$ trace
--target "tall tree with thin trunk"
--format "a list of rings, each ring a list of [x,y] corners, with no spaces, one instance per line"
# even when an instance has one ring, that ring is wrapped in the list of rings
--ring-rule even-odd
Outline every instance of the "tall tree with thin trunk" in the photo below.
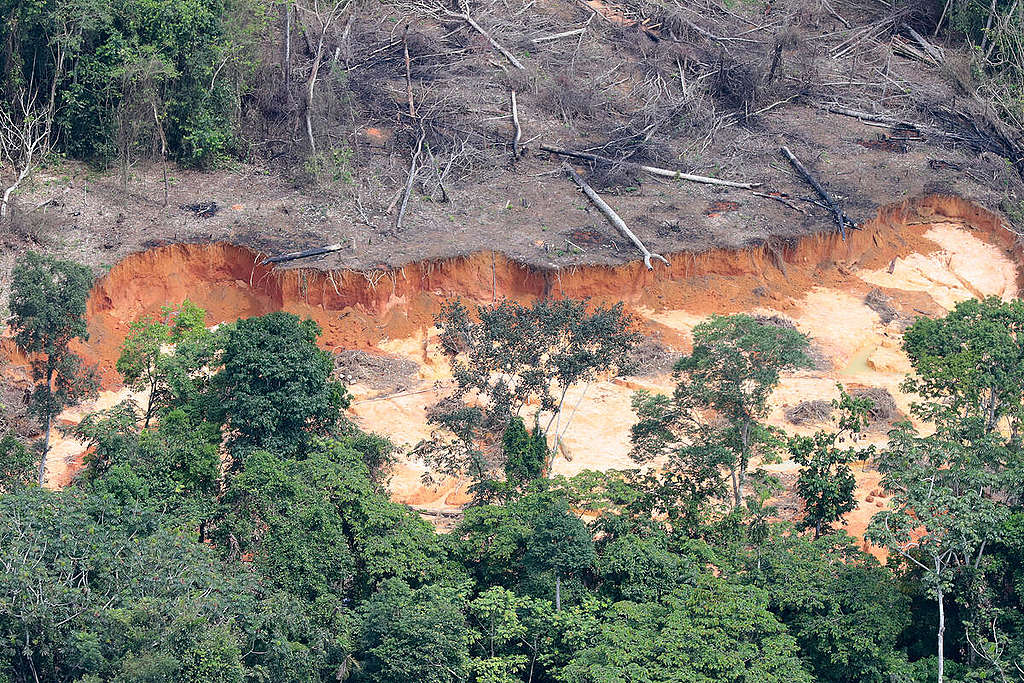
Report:
[[[87,296],[93,280],[91,270],[81,265],[29,252],[13,271],[11,306],[15,344],[32,358],[32,373],[35,386],[31,403],[31,409],[44,427],[44,439],[38,474],[39,485],[43,484],[53,419],[65,408],[94,394],[97,384],[93,370],[82,366],[82,359],[68,347],[73,339],[87,340],[88,334],[85,318]]]
[[[1019,301],[1005,302],[995,297],[962,302],[942,319],[919,318],[905,333],[904,347],[915,371],[903,388],[924,398],[910,409],[920,421],[934,425],[934,431],[923,437],[907,422],[890,433],[889,445],[877,459],[883,487],[892,497],[891,509],[875,514],[867,538],[886,547],[910,569],[918,572],[938,606],[936,641],[939,683],[945,679],[946,613],[950,597],[956,597],[961,614],[971,615],[979,606],[973,591],[953,591],[986,570],[986,549],[1004,540],[1005,520],[1019,501],[1024,468],[1021,438],[1024,421],[1024,305]]]
[[[693,328],[694,346],[691,354],[680,359],[674,370],[678,382],[672,397],[639,392],[633,403],[639,419],[632,429],[633,457],[640,461],[667,454],[676,469],[701,472],[712,478],[720,466],[727,468],[731,481],[734,510],[742,508],[750,459],[756,453],[774,448],[778,441],[763,423],[769,411],[768,399],[779,382],[782,372],[809,365],[807,338],[793,327],[761,321],[748,315],[715,316]]]
[[[996,435],[984,432],[984,420],[955,417],[938,423],[933,434],[921,436],[907,422],[891,433],[889,446],[878,458],[882,486],[891,497],[891,508],[875,515],[866,534],[868,539],[889,549],[890,553],[911,570],[919,573],[925,585],[937,603],[936,645],[939,683],[944,681],[946,609],[958,580],[984,570],[985,548],[1000,540],[1010,508],[1004,503],[1014,480],[1004,461],[1016,449],[1007,449]],[[970,596],[964,595],[965,607],[969,607]]]

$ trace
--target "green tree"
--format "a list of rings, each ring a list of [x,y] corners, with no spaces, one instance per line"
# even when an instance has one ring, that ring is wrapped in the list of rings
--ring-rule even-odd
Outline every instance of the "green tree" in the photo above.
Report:
[[[302,460],[258,450],[249,454],[238,473],[230,477],[222,498],[224,511],[211,534],[232,557],[251,557],[254,567],[273,585],[310,601],[328,594],[363,598],[386,579],[396,577],[416,586],[447,574],[442,543],[429,524],[406,507],[389,501],[373,482],[360,453],[343,440],[316,442]]]
[[[414,680],[423,683],[453,683],[465,680],[470,670],[469,646],[473,635],[465,620],[466,598],[458,588],[432,584],[415,590],[399,579],[389,579],[364,605],[363,648],[367,654],[365,669],[368,679],[374,683],[407,683]]]
[[[870,523],[868,537],[910,566],[921,572],[925,583],[938,605],[937,641],[938,681],[943,681],[945,658],[946,600],[958,577],[982,567],[986,547],[999,540],[1009,511],[1005,503],[1005,495],[1016,495],[1014,484],[1020,481],[1020,456],[1006,448],[997,436],[985,429],[985,418],[965,419],[951,416],[937,423],[935,433],[922,437],[907,423],[890,433],[889,447],[881,453],[878,460],[882,486],[891,497],[891,508],[877,513]],[[936,414],[933,406],[928,412]]]
[[[31,479],[35,461],[31,451],[12,433],[7,433],[0,440],[0,494],[27,482]]]
[[[637,602],[659,602],[684,585],[692,585],[700,571],[693,558],[673,552],[670,548],[670,539],[662,532],[643,537],[632,533],[615,539],[600,549],[598,567],[602,583],[602,591],[616,601],[625,600]]]
[[[244,574],[225,572],[210,549],[156,525],[152,513],[137,510],[119,510],[102,501],[73,490],[53,493],[31,487],[0,496],[0,546],[7,568],[0,576],[0,631],[4,642],[19,644],[0,653],[1,668],[16,681],[101,679],[108,680],[241,680],[238,634],[227,629],[232,615],[229,605],[236,595],[254,595]],[[209,678],[216,671],[222,678]]]
[[[186,0],[127,0],[115,4],[91,0],[40,0],[6,4],[2,21],[4,34],[18,38],[4,51],[0,88],[6,93],[31,88],[40,92],[36,98],[43,103],[50,141],[68,156],[104,164],[125,153],[169,154],[185,165],[207,167],[232,148],[237,129],[238,94],[246,91],[256,63],[257,54],[275,4],[261,0],[227,0],[197,3]]]
[[[520,643],[528,642],[529,628],[526,619],[522,618],[519,612],[532,606],[530,598],[518,596],[512,591],[499,587],[490,587],[469,603],[469,620],[476,633],[470,666],[478,683],[516,683],[522,680],[521,675],[531,658],[521,650]]]
[[[336,428],[350,399],[345,387],[330,379],[334,364],[329,354],[315,345],[321,329],[311,320],[300,321],[298,317],[288,313],[276,312],[263,316],[241,320],[226,334],[220,359],[220,367],[210,382],[207,404],[214,419],[227,427],[229,444],[234,447],[279,449],[291,453],[301,451],[315,435],[326,435]]]
[[[136,391],[148,390],[149,394],[144,416],[145,426],[149,426],[155,407],[161,403],[167,392],[167,379],[171,364],[170,355],[164,348],[205,334],[205,311],[186,300],[178,307],[163,306],[159,317],[147,315],[130,324],[129,333],[122,344],[122,350],[115,367],[128,386]]]
[[[199,541],[205,541],[207,524],[217,513],[221,462],[219,451],[221,434],[211,423],[193,424],[179,408],[166,413],[155,430],[138,430],[138,414],[132,403],[122,403],[109,409],[85,416],[75,429],[76,436],[91,445],[81,483],[92,493],[103,496],[125,509],[144,508],[166,514],[177,529],[198,530]]]
[[[15,343],[21,350],[32,357],[32,374],[35,385],[31,405],[32,411],[44,426],[45,433],[38,473],[38,483],[42,486],[53,419],[66,407],[81,401],[94,393],[97,385],[93,372],[83,367],[81,358],[69,348],[73,339],[88,340],[88,333],[85,318],[87,297],[93,279],[88,267],[29,252],[14,269],[10,304]]]
[[[1024,302],[1017,300],[1005,302],[994,296],[981,301],[974,299],[961,302],[943,318],[920,317],[905,331],[904,346],[916,372],[906,379],[905,391],[916,393],[928,402],[941,402],[959,415],[981,417],[988,432],[1001,424],[1014,436],[1020,435],[1024,416]]]
[[[814,539],[831,531],[833,525],[857,507],[854,493],[856,482],[849,463],[857,459],[865,459],[873,453],[873,447],[859,448],[853,444],[866,424],[866,417],[871,406],[870,399],[852,397],[840,386],[840,398],[831,403],[839,412],[835,432],[819,431],[812,436],[794,436],[789,439],[788,447],[794,461],[801,466],[797,481],[797,492],[804,503],[804,517],[799,524],[801,529],[814,529]]]
[[[633,404],[639,419],[632,429],[633,455],[640,463],[662,455],[668,455],[673,467],[691,477],[709,496],[718,494],[723,486],[717,474],[721,467],[727,467],[732,479],[733,509],[742,507],[750,458],[754,453],[773,451],[779,441],[763,422],[769,411],[768,401],[783,372],[809,364],[807,338],[795,329],[761,322],[748,315],[714,316],[693,328],[694,346],[691,354],[680,359],[674,370],[678,382],[672,397],[638,392]]]
[[[567,683],[652,683],[656,681],[684,681],[688,683],[715,683],[726,681],[737,683],[810,682],[811,678],[801,665],[795,640],[768,609],[768,595],[758,588],[731,584],[719,578],[703,575],[694,587],[682,589],[660,602],[621,602],[610,605],[585,605],[575,608],[564,626],[570,660],[555,672],[555,679]]]
[[[892,681],[904,669],[906,657],[898,648],[902,632],[910,623],[909,601],[893,578],[872,556],[859,550],[852,539],[844,534],[825,535],[815,540],[790,533],[785,527],[774,526],[768,543],[741,561],[752,583],[766,592],[769,597],[768,607],[796,639],[800,647],[800,655],[816,681],[827,682],[855,681],[881,683]]]
[[[517,416],[511,420],[505,430],[502,441],[502,447],[505,460],[505,473],[507,481],[519,483],[528,482],[542,475],[549,454],[547,441],[537,423],[531,432],[527,430],[522,419]]]
[[[565,578],[581,578],[592,569],[597,559],[591,534],[579,518],[569,510],[567,502],[563,499],[557,499],[535,520],[529,546],[523,559],[525,565],[535,571],[552,575],[554,580],[554,595],[556,611],[561,611],[562,584]]]
[[[989,564],[986,552],[1003,541],[1014,506],[1019,506],[1021,485],[1024,480],[1024,454],[1021,450],[1021,419],[1024,415],[1024,376],[1021,372],[1024,308],[1020,301],[1008,302],[993,298],[961,302],[944,319],[918,319],[907,331],[904,344],[916,372],[906,380],[905,389],[918,392],[925,400],[912,406],[912,415],[932,426],[932,432],[923,436],[907,422],[897,426],[879,460],[883,486],[892,497],[892,508],[874,515],[868,534],[873,541],[884,546],[912,573],[917,573],[937,605],[936,627],[937,678],[945,676],[947,613],[951,596],[963,615],[958,621],[972,625],[986,609],[981,582]]]
[[[572,299],[544,299],[529,307],[507,301],[491,306],[477,306],[473,315],[459,300],[447,302],[437,317],[441,346],[448,359],[457,388],[430,413],[429,421],[440,429],[433,439],[419,444],[418,451],[441,473],[459,476],[467,473],[478,483],[492,479],[504,466],[504,462],[495,462],[485,454],[504,437],[506,429],[528,404],[538,404],[533,432],[539,430],[544,412],[549,416],[541,430],[545,439],[554,437],[555,443],[548,454],[557,453],[557,442],[572,417],[564,418],[562,409],[567,392],[574,386],[592,381],[601,376],[627,373],[631,363],[628,353],[639,338],[621,304],[607,308]],[[466,403],[469,394],[478,394],[485,401]]]

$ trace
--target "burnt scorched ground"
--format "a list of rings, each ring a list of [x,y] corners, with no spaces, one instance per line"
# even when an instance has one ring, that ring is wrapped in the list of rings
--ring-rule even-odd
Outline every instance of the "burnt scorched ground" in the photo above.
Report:
[[[638,254],[559,170],[560,158],[540,150],[541,143],[616,159],[614,164],[573,163],[650,249],[663,254],[757,245],[835,229],[828,213],[778,152],[787,145],[857,221],[871,218],[879,206],[934,193],[960,195],[993,209],[1020,201],[1021,181],[997,140],[978,136],[986,120],[966,95],[954,46],[935,45],[944,61],[907,57],[907,30],[916,26],[926,36],[936,20],[927,3],[785,1],[727,6],[719,2],[669,3],[562,0],[474,3],[469,16],[513,58],[504,57],[480,32],[440,4],[421,0],[356,8],[330,35],[331,71],[313,101],[313,128],[321,155],[311,164],[305,136],[267,93],[250,96],[241,108],[248,127],[246,161],[207,172],[173,169],[166,208],[160,167],[137,160],[125,195],[116,174],[65,163],[41,169],[18,199],[16,219],[4,239],[7,271],[14,253],[29,246],[109,267],[131,252],[171,243],[231,242],[269,255],[340,242],[342,250],[294,266],[369,270],[493,249],[540,269],[636,260]],[[758,185],[757,192],[657,178],[636,169],[638,163]],[[891,118],[884,124],[835,113],[845,108]],[[411,167],[416,168],[401,226],[397,226]],[[511,93],[515,92],[521,137],[516,143]],[[267,49],[272,52],[280,35],[269,35]]]

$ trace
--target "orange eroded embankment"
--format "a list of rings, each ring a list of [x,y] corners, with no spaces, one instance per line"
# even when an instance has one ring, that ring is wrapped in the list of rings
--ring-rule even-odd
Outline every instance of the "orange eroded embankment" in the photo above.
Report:
[[[248,249],[224,244],[168,246],[133,255],[112,268],[93,288],[88,307],[90,342],[79,349],[88,360],[99,364],[104,386],[103,405],[123,395],[113,365],[131,320],[188,298],[208,311],[210,324],[282,309],[317,321],[325,331],[320,342],[328,349],[356,348],[410,357],[420,367],[418,392],[380,398],[368,387],[355,386],[353,412],[366,428],[385,433],[400,443],[413,443],[428,434],[424,410],[437,394],[430,387],[447,376],[445,365],[436,348],[430,325],[443,300],[455,295],[480,303],[502,298],[529,301],[542,296],[590,297],[597,302],[625,302],[647,332],[680,352],[688,349],[692,326],[711,313],[751,312],[784,315],[810,336],[831,367],[789,375],[774,396],[772,421],[783,425],[785,408],[807,398],[832,398],[835,383],[888,388],[905,411],[910,399],[898,393],[898,384],[909,367],[901,350],[899,324],[885,324],[863,301],[868,291],[877,287],[891,298],[891,305],[903,315],[941,314],[959,300],[981,295],[1016,296],[1019,280],[1017,246],[997,215],[959,198],[935,196],[880,210],[878,216],[844,241],[837,235],[825,234],[738,251],[714,250],[699,254],[681,253],[670,257],[671,265],[648,272],[639,261],[617,267],[587,266],[555,271],[536,271],[489,251],[440,262],[413,263],[397,270],[369,272],[280,269],[255,265],[258,256]],[[629,396],[637,388],[669,390],[668,376],[600,382],[568,397],[567,405],[578,407],[565,433],[556,471],[570,474],[586,468],[628,467]],[[435,490],[421,485],[422,464],[410,461],[399,467],[392,486],[395,498],[432,510],[455,507],[465,500],[461,485],[450,481]],[[50,482],[63,484],[76,468],[75,443],[60,443],[61,457],[50,458]],[[850,530],[858,534],[880,502],[873,497],[850,517]],[[877,487],[877,472],[858,472],[865,500]],[[768,466],[791,475],[791,464]]]

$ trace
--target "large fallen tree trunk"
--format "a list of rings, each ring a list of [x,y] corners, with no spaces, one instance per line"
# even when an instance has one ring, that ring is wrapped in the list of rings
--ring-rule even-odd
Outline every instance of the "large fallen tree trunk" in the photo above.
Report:
[[[684,180],[706,184],[744,189],[752,189],[759,186],[759,183],[749,183],[737,182],[702,176],[688,174],[673,170],[626,162],[645,172],[662,177]],[[592,154],[556,148],[548,145],[540,145],[541,150],[563,156],[584,159],[601,163],[612,164],[620,163],[613,159]]]
[[[597,193],[593,188],[589,186],[569,164],[563,161],[562,168],[565,172],[580,188],[590,200],[621,233],[632,241],[642,253],[645,265],[648,270],[652,270],[651,258],[660,259],[666,265],[670,265],[666,259],[658,254],[650,252],[639,238],[632,232],[621,218]]]
[[[342,244],[327,245],[329,246],[315,248],[302,251],[288,253],[278,256],[268,257],[260,261],[259,265],[284,262],[303,258],[307,258],[335,252],[344,248]]]
[[[795,169],[820,197],[832,215],[844,240],[846,239],[846,228],[848,224],[852,230],[860,227],[846,215],[835,200],[818,182],[813,176],[791,152],[787,147],[783,146],[781,152]]]
[[[451,18],[458,19],[466,23],[488,41],[493,48],[501,54],[516,68],[521,70],[525,69],[524,65],[507,49],[499,43],[486,31],[467,13],[454,12],[450,10],[446,10],[445,15]]]

